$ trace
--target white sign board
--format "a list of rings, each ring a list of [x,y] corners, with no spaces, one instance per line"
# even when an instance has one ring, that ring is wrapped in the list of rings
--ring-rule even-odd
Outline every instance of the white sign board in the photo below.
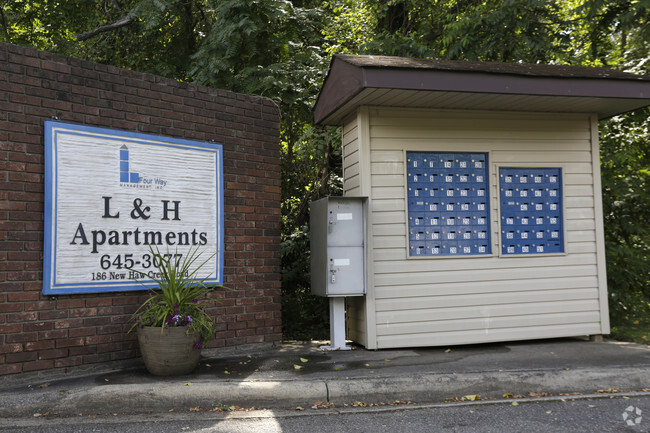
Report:
[[[209,259],[196,276],[200,278],[208,277],[206,283],[220,285],[223,278],[223,183],[222,145],[48,121],[45,125],[45,220],[43,293],[58,294],[142,290],[143,284],[151,286],[156,270],[151,249],[181,260],[191,250],[200,251],[201,257],[196,263]]]

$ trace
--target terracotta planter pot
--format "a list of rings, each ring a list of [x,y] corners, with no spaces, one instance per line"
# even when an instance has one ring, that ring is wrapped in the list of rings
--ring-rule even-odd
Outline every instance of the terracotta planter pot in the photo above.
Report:
[[[159,376],[181,375],[191,373],[196,367],[200,359],[201,351],[193,347],[196,342],[200,340],[197,334],[191,332],[187,335],[188,327],[142,327],[137,329],[137,333],[140,350],[146,367],[151,374]]]

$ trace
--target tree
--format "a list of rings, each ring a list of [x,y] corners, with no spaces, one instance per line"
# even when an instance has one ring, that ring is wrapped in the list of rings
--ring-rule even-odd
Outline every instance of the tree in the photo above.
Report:
[[[646,108],[601,122],[601,157],[608,282],[613,323],[617,324],[631,318],[647,317],[650,310],[650,227],[646,222],[650,209],[650,110]],[[574,43],[577,58],[586,64],[612,67],[637,73],[650,74],[650,1],[620,1],[588,0],[578,7],[575,12],[584,16],[583,39]]]
[[[604,215],[606,234],[607,269],[611,303],[616,322],[631,317],[644,317],[649,313],[650,257],[650,227],[647,223],[650,207],[650,109],[647,108],[625,116],[619,116],[601,125],[601,158],[603,189]]]
[[[344,13],[353,19],[336,19],[333,26],[325,29],[328,50],[334,51],[488,61],[550,63],[609,67],[631,72],[648,74],[650,70],[650,2],[627,0],[579,0],[557,1],[522,0],[438,0],[426,3],[413,0],[343,0],[336,3]],[[601,122],[602,173],[605,220],[608,278],[613,319],[650,312],[650,238],[646,221],[650,211],[648,186],[650,112],[646,109]]]
[[[411,57],[605,66],[640,73],[650,72],[650,2],[644,0],[384,0],[105,0],[74,2],[55,0],[0,0],[0,40],[181,80],[273,98],[282,111],[281,146],[283,186],[282,231],[283,295],[285,302],[285,323],[298,324],[287,330],[287,336],[324,337],[327,327],[317,336],[327,305],[309,295],[309,227],[309,202],[327,194],[340,194],[340,129],[313,126],[311,109],[333,53],[393,55]],[[648,194],[648,111],[640,111],[602,123],[603,184],[610,293],[615,317],[624,315],[634,305],[646,305],[650,296],[650,264],[647,259],[649,242],[644,216],[650,213]],[[309,315],[321,318],[309,323]]]

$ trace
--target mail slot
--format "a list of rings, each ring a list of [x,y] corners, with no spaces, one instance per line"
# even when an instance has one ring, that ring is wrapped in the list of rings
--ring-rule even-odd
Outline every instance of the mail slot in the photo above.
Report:
[[[561,197],[562,196],[561,171],[559,167],[547,168],[501,167],[499,170],[501,211],[502,254],[533,254],[564,253],[564,248]],[[552,241],[552,243],[539,243],[514,247],[510,242],[516,239],[536,241]],[[513,195],[509,185],[513,183],[518,184],[531,184],[530,193],[523,194],[527,190],[520,186],[519,194]],[[521,234],[517,237],[513,237],[513,231]]]
[[[484,153],[451,152],[407,152],[408,173],[407,178],[408,203],[407,207],[408,241],[408,257],[491,254],[489,246],[489,189],[486,164],[488,155]],[[410,169],[416,161],[430,162],[427,169]],[[427,244],[423,245],[420,234],[423,230],[430,235],[426,236]],[[463,244],[477,238],[484,240],[479,248],[474,242]],[[416,173],[428,173],[426,181],[422,183],[423,176],[415,176]]]

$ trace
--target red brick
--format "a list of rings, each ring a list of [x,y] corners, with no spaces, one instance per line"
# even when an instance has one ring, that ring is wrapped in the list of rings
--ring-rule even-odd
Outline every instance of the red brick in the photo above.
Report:
[[[20,373],[22,370],[22,366],[21,364],[17,364],[5,365],[0,364],[0,375],[4,375],[15,374]]]
[[[27,362],[23,363],[23,372],[24,372],[49,369],[54,368],[54,360],[37,360],[39,361]]]
[[[68,349],[53,349],[49,350],[43,350],[39,352],[39,359],[49,359],[62,358],[68,356]]]
[[[54,341],[50,340],[44,340],[46,341],[41,341],[26,343],[24,345],[24,351],[32,351],[48,349],[52,349],[54,346]]]
[[[52,310],[54,311],[39,312],[39,320],[52,320],[63,319],[68,318],[68,311],[66,310],[60,311],[62,310]]]
[[[84,306],[84,299],[57,299],[57,309],[79,308]]]
[[[234,330],[245,329],[246,327],[246,323],[244,322],[236,322],[228,324],[228,328],[230,330]]]
[[[103,307],[97,308],[97,315],[103,316],[105,315],[107,316],[120,315],[124,314],[126,308],[122,307],[108,306],[110,307]]]
[[[31,361],[35,361],[37,358],[37,352],[19,352],[15,353],[7,353],[6,358],[6,362],[9,363],[24,362]]]
[[[54,323],[50,321],[39,321],[37,322],[23,323],[23,332],[35,332],[48,330],[52,330],[54,326]],[[40,319],[40,314],[39,317]]]
[[[15,334],[10,334],[6,335],[6,343],[14,343],[23,344],[24,349],[24,343],[37,340],[37,334],[30,332],[22,332]]]
[[[5,344],[1,346],[0,347],[0,353],[6,354],[7,353],[15,353],[22,352],[23,350],[23,345],[21,344]]]
[[[92,354],[96,353],[97,349],[95,345],[91,346],[70,347],[69,352],[70,356],[85,355]]]
[[[143,297],[133,296],[123,296],[119,297],[115,297],[111,300],[113,301],[113,305],[127,305],[140,304],[144,299]]]
[[[118,343],[106,344],[102,344],[98,345],[97,350],[98,353],[107,353],[105,352],[112,353],[119,352],[122,347],[122,343],[120,342]]]
[[[62,348],[76,346],[83,346],[84,344],[84,338],[73,338],[57,339],[56,342],[56,348]]]
[[[40,301],[36,302],[27,302],[24,304],[25,308],[25,311],[41,311],[53,309],[55,307],[55,303],[52,301]]]
[[[270,101],[124,70],[5,44],[0,49],[0,59],[8,80],[0,83],[0,91],[8,95],[8,102],[0,102],[0,110],[7,113],[5,120],[0,120],[0,344],[27,344],[31,351],[0,355],[0,363],[17,363],[0,367],[0,374],[20,373],[24,361],[26,371],[130,358],[135,357],[135,336],[126,334],[129,316],[145,298],[144,294],[66,295],[50,299],[42,295],[43,182],[44,162],[41,119],[50,117],[55,110],[67,122],[153,133],[188,139],[213,138],[224,145],[224,156],[227,234],[225,279],[236,291],[214,294],[222,303],[205,307],[215,316],[219,333],[210,347],[280,340],[280,270],[279,253],[280,221],[279,112]],[[82,341],[101,346],[78,346]]]
[[[16,211],[16,210],[20,211],[25,209],[25,203],[20,202],[0,201],[0,209],[3,210]]]
[[[91,328],[74,328],[69,330],[68,333],[69,337],[83,337],[92,336],[96,334],[97,333],[95,328],[89,327]]]
[[[8,302],[15,302],[34,301],[38,299],[39,299],[40,295],[39,293],[29,292],[25,293],[11,293],[7,295],[7,298]]]
[[[83,320],[83,326],[97,326],[106,325],[110,323],[110,317],[90,317],[92,318],[87,318]]]
[[[121,324],[119,325],[98,326],[97,329],[97,333],[98,335],[105,334],[118,334],[122,333],[126,331],[130,325],[126,325]],[[124,329],[127,328],[126,330]]]
[[[104,335],[100,336],[89,336],[85,338],[85,344],[88,345],[93,345],[110,343],[114,341],[114,337],[111,335]]]
[[[77,356],[73,357],[69,356],[68,357],[54,360],[55,364],[55,368],[61,368],[68,367],[81,366],[83,363],[83,359],[81,356]]]
[[[7,314],[7,321],[17,323],[15,322],[20,322],[33,321],[38,320],[38,313],[36,312],[25,312],[23,313],[15,313]],[[12,304],[7,304],[10,305]]]
[[[253,336],[248,336],[246,339],[246,343],[248,344],[259,343],[263,343],[265,340],[263,335],[255,335]]]
[[[112,301],[114,301],[110,298],[101,298],[97,299],[89,299],[85,300],[85,306],[87,307],[108,306],[112,305]]]
[[[21,303],[3,303],[5,304],[0,304],[0,313],[13,313],[23,311],[23,304]]]
[[[60,339],[68,337],[68,333],[67,329],[61,329],[59,330],[52,330],[40,332],[38,333],[38,337],[40,340],[53,339]]]
[[[93,317],[97,315],[97,309],[95,308],[76,308],[74,309],[70,309],[69,312],[69,316],[72,317]]]
[[[57,320],[54,325],[55,328],[58,329],[77,328],[83,326],[83,319],[78,318],[78,319]]]
[[[7,281],[27,281],[39,279],[39,273],[35,272],[22,272],[12,271],[7,273]]]

